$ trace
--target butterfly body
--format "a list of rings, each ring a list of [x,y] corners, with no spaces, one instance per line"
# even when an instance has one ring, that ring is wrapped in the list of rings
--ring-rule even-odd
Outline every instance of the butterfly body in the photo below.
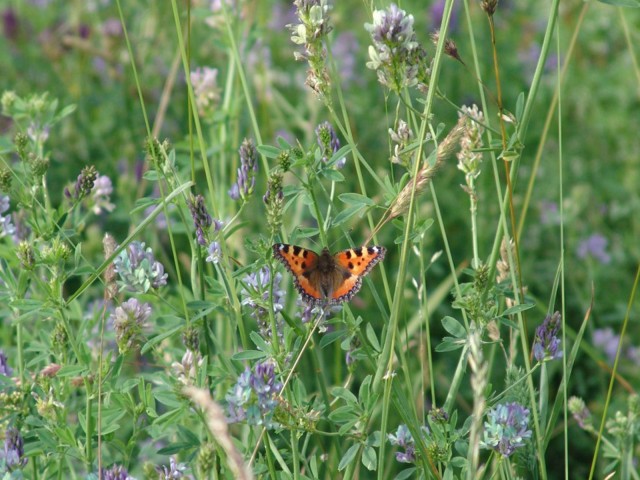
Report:
[[[295,286],[305,301],[311,304],[335,304],[350,300],[360,289],[363,277],[383,258],[386,252],[386,248],[376,246],[348,249],[332,255],[328,249],[324,248],[320,254],[298,246],[276,243],[273,247],[274,257],[281,261],[289,271],[293,274]]]

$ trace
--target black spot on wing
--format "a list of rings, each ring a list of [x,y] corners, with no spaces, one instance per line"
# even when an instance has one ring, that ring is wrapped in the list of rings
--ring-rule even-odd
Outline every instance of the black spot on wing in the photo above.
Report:
[[[358,247],[353,250],[356,255],[356,256],[361,257],[363,255],[362,248],[363,247]]]
[[[302,248],[298,246],[294,246],[293,249],[293,253],[296,257],[297,256],[299,255]]]

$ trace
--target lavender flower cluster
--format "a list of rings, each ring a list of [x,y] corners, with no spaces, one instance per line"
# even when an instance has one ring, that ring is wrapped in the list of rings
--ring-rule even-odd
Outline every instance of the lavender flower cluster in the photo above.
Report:
[[[245,138],[239,150],[240,162],[240,166],[237,171],[237,181],[232,186],[228,193],[233,200],[241,199],[246,201],[253,191],[255,187],[255,177],[258,170],[258,153],[253,140]]]
[[[373,45],[369,46],[369,60],[367,67],[377,72],[379,82],[394,91],[399,93],[402,88],[416,86],[423,88],[427,80],[428,68],[426,60],[426,53],[417,41],[414,29],[414,17],[401,9],[396,4],[391,4],[387,9],[373,11],[373,23],[364,25],[366,29],[371,35]]]
[[[270,294],[271,276],[271,272],[268,267],[264,267],[257,272],[246,276],[243,280],[245,286],[241,291],[241,295],[242,299],[241,304],[251,309],[251,317],[255,319],[258,325],[261,336],[267,340],[271,338],[271,330],[269,320],[269,311],[271,304],[269,300]],[[273,314],[276,315],[284,308],[283,303],[285,292],[279,286],[282,280],[282,274],[276,273],[273,279]],[[277,323],[279,337],[283,336],[283,320],[280,319]]]
[[[208,244],[210,228],[213,224],[215,233],[221,230],[223,223],[218,220],[212,219],[205,206],[204,197],[201,195],[197,195],[188,202],[188,206],[194,222],[196,230],[197,244],[204,246]]]
[[[18,429],[14,427],[9,427],[5,432],[4,450],[1,452],[4,465],[10,471],[24,467],[27,463],[28,459],[24,454],[24,441]],[[4,477],[7,478],[15,478],[13,477]]]
[[[327,0],[293,0],[300,23],[287,25],[291,32],[291,41],[296,44],[304,46],[304,53],[296,52],[294,56],[298,60],[308,61],[309,67],[306,83],[316,94],[320,98],[327,102],[331,102],[330,93],[330,79],[326,65],[326,53],[322,39],[328,35],[332,28],[329,22],[329,14],[330,6]]]
[[[525,440],[531,437],[532,431],[528,428],[530,412],[529,410],[516,402],[504,404],[499,404],[488,412],[487,416],[487,420],[484,424],[484,438],[481,445],[485,448],[494,450],[506,457],[511,455],[519,448],[525,445]]]
[[[416,459],[415,441],[412,436],[408,428],[404,423],[398,426],[395,434],[388,434],[388,440],[392,445],[400,447],[402,451],[395,452],[396,460],[401,463],[414,463]],[[428,436],[429,431],[426,426],[422,426],[421,431],[424,437]]]
[[[12,222],[10,215],[2,215],[9,210],[10,206],[10,200],[8,196],[4,195],[0,195],[0,238],[9,235],[14,236],[16,229]]]
[[[542,324],[537,327],[533,347],[533,353],[537,361],[558,359],[562,357],[563,351],[559,348],[561,342],[558,335],[561,325],[561,316],[559,312],[556,312],[552,315],[547,315]]]
[[[130,292],[145,293],[152,288],[156,289],[167,284],[167,279],[168,275],[164,272],[164,267],[160,262],[156,260],[150,247],[145,248],[145,242],[134,241],[129,244],[114,260],[115,269],[119,276],[118,284],[121,290],[126,290]]]
[[[276,428],[277,424],[273,419],[275,410],[278,405],[278,397],[282,388],[282,383],[276,379],[275,366],[273,362],[268,361],[256,364],[252,371],[247,367],[239,377],[235,385],[226,395],[228,416],[229,422],[233,423],[246,421],[249,425],[262,425],[268,428]]]

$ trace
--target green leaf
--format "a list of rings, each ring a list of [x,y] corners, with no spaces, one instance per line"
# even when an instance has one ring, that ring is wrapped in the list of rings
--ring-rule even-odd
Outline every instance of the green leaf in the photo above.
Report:
[[[376,452],[374,448],[370,446],[365,446],[363,452],[361,460],[362,464],[370,471],[374,471],[376,469],[377,457]]]
[[[356,456],[359,449],[359,444],[354,444],[356,445],[351,446],[344,455],[341,459],[338,466],[339,471],[344,470],[347,466],[353,462]]]
[[[157,181],[161,178],[159,174],[156,170],[151,169],[147,171],[143,174],[143,178],[146,180],[153,182]]]
[[[363,205],[353,205],[346,208],[337,214],[334,218],[332,222],[332,226],[336,227],[347,221],[350,218],[358,213],[363,209]]]
[[[168,412],[167,412],[154,420],[153,425],[174,425],[179,424],[180,420],[188,410],[188,407],[183,406],[179,408]]]
[[[319,345],[322,350],[327,346],[347,336],[348,332],[345,330],[338,330],[336,331],[330,332],[323,335],[320,341]]]
[[[279,148],[269,145],[258,145],[257,148],[258,152],[264,156],[268,158],[277,158],[281,151]]]
[[[316,237],[319,233],[319,229],[316,227],[297,227],[296,230],[298,238],[307,238]]]
[[[368,323],[365,328],[365,333],[368,340],[372,347],[376,352],[380,352],[381,351],[381,347],[374,330],[371,324],[369,323]]]
[[[265,341],[256,331],[250,333],[250,338],[259,350],[266,352],[270,351],[270,347]]]
[[[76,109],[76,104],[72,104],[65,107],[58,113],[56,117],[56,121],[62,119],[67,116],[74,112]]]
[[[445,352],[457,350],[463,347],[464,343],[459,340],[455,339],[451,337],[445,337],[441,343],[437,345],[435,350],[438,352]]]
[[[263,352],[255,350],[248,350],[240,352],[233,355],[231,358],[236,361],[255,360],[264,358],[267,355]]]
[[[153,347],[167,338],[171,337],[183,328],[181,324],[178,326],[173,328],[158,335],[147,341],[141,349],[141,354],[145,354],[148,351]]]
[[[345,405],[334,410],[328,415],[329,419],[334,422],[340,424],[347,422],[354,423],[358,421],[359,417],[352,405]]]
[[[287,142],[287,140],[280,136],[279,135],[276,139],[276,141],[281,148],[281,149],[286,150],[291,149],[291,145]]]
[[[414,478],[414,475],[416,471],[416,467],[412,467],[404,470],[398,473],[394,478],[394,480],[405,480],[410,478]]]
[[[56,377],[72,377],[79,376],[83,375],[86,371],[86,367],[78,365],[70,365],[62,367],[57,373]]]
[[[187,302],[187,308],[190,310],[197,310],[212,309],[218,307],[219,305],[214,302],[201,300],[197,300],[193,301]]]
[[[466,338],[467,333],[463,325],[459,321],[454,318],[449,316],[445,316],[441,322],[445,330],[452,335],[457,338]]]
[[[465,467],[468,463],[468,460],[465,458],[460,456],[456,456],[451,459],[451,465],[457,468],[461,468]]]
[[[372,380],[372,376],[368,375],[363,381],[359,389],[358,397],[362,405],[367,408],[370,397],[370,385]]]
[[[442,478],[444,479],[442,480],[454,480],[454,477],[453,468],[446,468],[445,472]]]
[[[352,148],[350,147],[352,146],[347,144],[342,147],[332,155],[332,157],[327,161],[327,165],[332,166],[338,161],[343,158],[347,156],[347,154],[351,152]]]
[[[516,106],[515,115],[519,123],[522,117],[524,109],[525,100],[525,96],[524,92],[520,92],[517,99]]]
[[[191,443],[187,442],[172,442],[170,446],[161,449],[157,451],[157,454],[170,456],[179,453],[183,453],[191,449],[195,448]]]
[[[332,396],[337,397],[344,399],[348,403],[353,403],[357,404],[357,399],[355,395],[347,389],[342,387],[334,387],[331,391]]]
[[[501,316],[508,316],[513,315],[518,313],[532,308],[535,307],[535,304],[520,304],[509,308],[502,312]]]
[[[343,203],[355,205],[360,205],[375,206],[375,202],[370,198],[360,194],[354,193],[344,193],[338,197]]]
[[[602,3],[611,5],[619,7],[636,8],[640,8],[640,1],[638,0],[597,0]]]
[[[336,170],[331,168],[326,168],[328,169],[324,169],[321,173],[322,176],[336,183],[343,182],[345,179],[344,175],[340,172]]]
[[[184,405],[184,401],[178,398],[176,394],[173,390],[158,390],[153,392],[156,401],[169,408],[180,408]]]

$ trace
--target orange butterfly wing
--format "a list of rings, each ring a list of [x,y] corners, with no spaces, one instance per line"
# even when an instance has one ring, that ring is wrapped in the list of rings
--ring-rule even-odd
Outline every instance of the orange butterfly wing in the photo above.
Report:
[[[274,257],[284,264],[287,269],[294,277],[294,282],[297,289],[306,301],[310,303],[316,303],[322,301],[323,297],[320,291],[311,284],[305,273],[315,268],[318,261],[318,255],[313,251],[296,246],[285,244],[274,244],[273,249]]]
[[[361,287],[362,279],[376,264],[384,258],[386,251],[385,247],[371,246],[345,250],[334,255],[335,263],[347,272],[352,273],[348,277],[346,274],[344,280],[332,294],[331,299],[333,303],[348,301],[358,292]]]
[[[305,301],[311,304],[337,304],[351,299],[361,288],[362,279],[377,263],[383,259],[386,252],[384,247],[372,246],[345,250],[332,256],[325,250],[322,255],[322,259],[314,252],[298,246],[283,244],[273,244],[274,257],[284,264],[289,271],[294,277],[295,286]],[[321,264],[318,269],[319,259]]]

